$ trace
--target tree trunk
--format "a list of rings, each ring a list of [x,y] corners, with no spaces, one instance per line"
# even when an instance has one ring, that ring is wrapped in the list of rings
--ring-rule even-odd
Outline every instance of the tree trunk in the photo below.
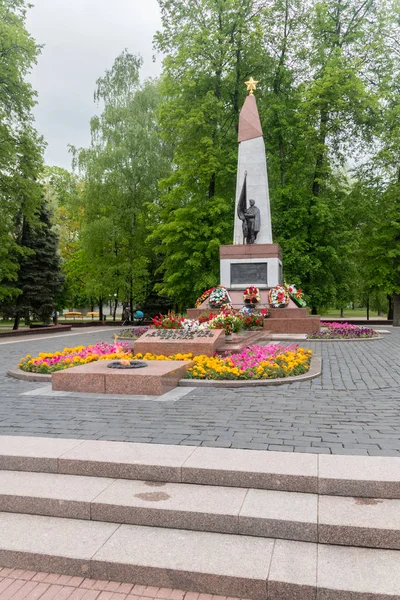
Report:
[[[393,318],[393,299],[391,295],[387,295],[388,303],[388,317],[387,315],[388,320],[392,320]]]
[[[393,326],[396,327],[400,327],[400,294],[393,294]]]
[[[215,193],[216,175],[217,174],[213,173],[209,184],[208,194],[208,198],[211,199],[214,197]]]
[[[316,306],[312,306],[311,309],[311,314],[313,315],[317,315],[318,313],[317,308]]]
[[[370,301],[369,296],[368,296],[366,304],[367,314],[367,321],[371,320],[370,319]]]
[[[20,321],[20,315],[18,312],[15,316],[13,327],[13,330],[18,330]]]
[[[103,319],[103,299],[101,298],[99,298],[99,321],[102,321]]]
[[[344,316],[344,309],[342,308],[340,308],[340,318],[343,318]]]
[[[134,305],[133,294],[133,282],[131,278],[130,286],[130,290],[129,307],[129,321],[132,321],[133,309]]]
[[[114,323],[116,320],[116,313],[118,305],[118,300],[116,297],[114,301],[113,318]]]

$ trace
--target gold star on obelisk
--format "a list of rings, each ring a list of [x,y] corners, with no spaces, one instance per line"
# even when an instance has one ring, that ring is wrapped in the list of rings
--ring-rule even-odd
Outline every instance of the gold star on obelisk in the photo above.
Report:
[[[249,95],[253,95],[253,90],[256,90],[256,85],[259,81],[258,80],[254,80],[251,76],[249,80],[245,82],[245,84],[247,87],[247,91],[249,91]]]

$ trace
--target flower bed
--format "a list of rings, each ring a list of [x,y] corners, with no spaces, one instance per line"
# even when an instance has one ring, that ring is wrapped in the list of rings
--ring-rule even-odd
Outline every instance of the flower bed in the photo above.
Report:
[[[248,314],[243,314],[242,319],[244,324],[244,328],[247,330],[255,329],[256,328],[263,327],[264,318],[263,314],[257,313],[252,313]]]
[[[325,322],[321,322],[321,331],[315,332],[311,334],[308,334],[307,339],[351,339],[370,338],[377,337],[378,334],[372,329],[348,323],[343,323],[335,322],[331,323]]]
[[[94,345],[86,346],[79,346],[72,348],[66,348],[62,351],[51,353],[42,352],[38,356],[33,357],[29,354],[22,358],[18,367],[24,371],[36,373],[47,374],[60,370],[100,360],[129,358],[129,350],[130,346],[129,342],[112,344],[103,342]]]
[[[194,357],[195,365],[187,373],[186,377],[192,379],[221,380],[243,380],[272,379],[290,377],[304,374],[309,370],[311,361],[312,351],[294,345],[285,347],[275,345],[261,346],[254,345],[247,348],[239,354],[234,354],[223,357]]]
[[[239,354],[209,357],[203,355],[194,357],[190,354],[177,354],[170,356],[147,354],[143,355],[139,353],[135,355],[129,350],[129,344],[110,344],[102,343],[87,347],[65,348],[62,352],[50,353],[40,353],[36,358],[29,355],[20,360],[19,366],[21,370],[30,372],[46,374],[99,360],[117,359],[122,360],[193,360],[194,364],[188,371],[186,377],[190,379],[221,380],[243,380],[272,379],[300,375],[305,373],[309,370],[312,352],[296,345],[285,347],[275,345],[261,346],[250,346]]]

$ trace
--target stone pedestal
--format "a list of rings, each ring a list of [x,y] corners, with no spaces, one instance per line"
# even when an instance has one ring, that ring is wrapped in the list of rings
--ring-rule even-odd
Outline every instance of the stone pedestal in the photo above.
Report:
[[[52,376],[52,390],[57,391],[65,391],[106,394],[151,395],[161,395],[177,387],[179,380],[185,377],[186,371],[194,363],[190,361],[143,361],[147,364],[147,368],[117,370],[107,368],[108,363],[116,361],[104,360],[99,361],[55,372]]]
[[[277,244],[250,244],[246,245],[236,244],[235,245],[223,246],[220,247],[220,284],[231,290],[242,290],[251,285],[257,286],[260,290],[274,287],[282,282],[282,255],[280,246]]]
[[[183,354],[193,353],[193,356],[200,355],[213,356],[220,346],[225,343],[225,332],[221,329],[214,329],[195,332],[187,332],[183,330],[151,330],[144,334],[134,342],[134,350],[135,354],[141,353],[143,355],[150,353],[157,355],[171,356],[178,353]]]

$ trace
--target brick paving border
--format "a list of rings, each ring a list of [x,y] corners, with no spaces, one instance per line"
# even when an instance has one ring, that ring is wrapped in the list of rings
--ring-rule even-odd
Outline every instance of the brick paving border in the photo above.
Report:
[[[0,600],[240,600],[234,598],[201,593],[187,592],[182,590],[116,582],[90,579],[81,577],[55,574],[0,567]]]

